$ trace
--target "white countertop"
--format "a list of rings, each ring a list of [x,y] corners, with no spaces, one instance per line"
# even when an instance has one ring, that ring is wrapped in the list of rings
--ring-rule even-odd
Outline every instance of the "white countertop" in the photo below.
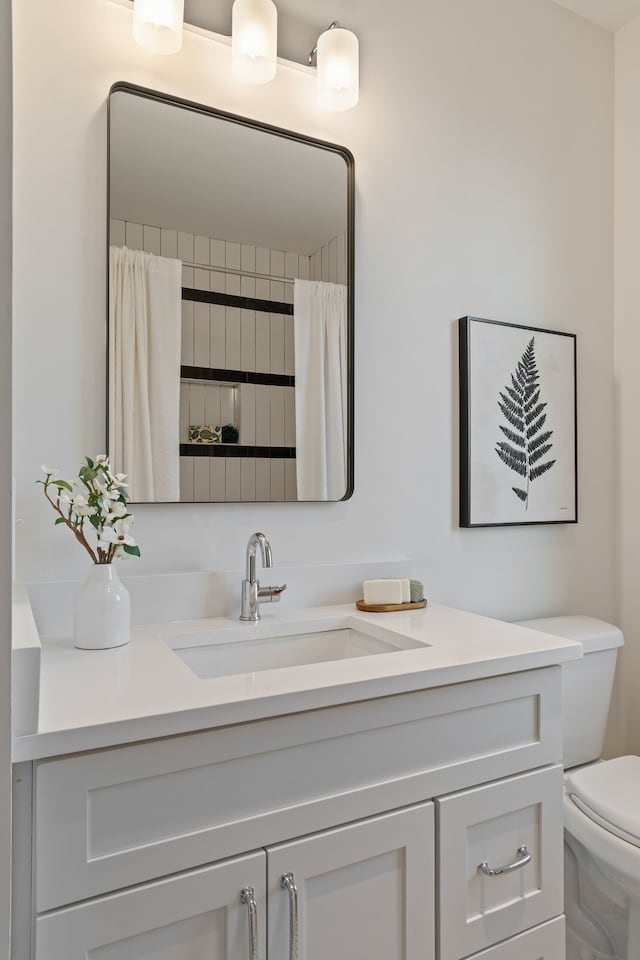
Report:
[[[548,666],[581,657],[581,644],[525,628],[436,605],[423,610],[383,614],[361,613],[352,604],[294,611],[284,616],[265,611],[260,625],[240,624],[236,619],[218,618],[135,626],[129,646],[103,651],[75,650],[70,639],[44,642],[42,647],[38,733],[14,737],[14,761],[22,761],[105,747],[285,714]],[[426,646],[390,653],[206,679],[199,679],[168,645],[170,637],[193,635],[194,646],[213,630],[226,640],[267,637],[351,626],[381,637],[390,633]]]

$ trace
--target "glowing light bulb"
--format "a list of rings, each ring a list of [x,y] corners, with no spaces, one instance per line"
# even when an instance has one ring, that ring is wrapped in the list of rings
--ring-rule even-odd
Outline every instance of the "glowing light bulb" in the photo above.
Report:
[[[133,33],[134,38],[139,45],[152,52],[162,54],[172,54],[178,52],[182,45],[183,18],[184,12],[184,0],[134,0]]]
[[[337,111],[350,109],[358,103],[359,95],[359,43],[354,33],[342,27],[336,26],[327,30],[319,37],[317,45],[317,77],[318,99],[321,106],[328,110]]]
[[[235,76],[245,82],[257,84],[267,83],[275,76],[277,64],[277,10],[272,0],[235,0],[232,10],[232,71]]]

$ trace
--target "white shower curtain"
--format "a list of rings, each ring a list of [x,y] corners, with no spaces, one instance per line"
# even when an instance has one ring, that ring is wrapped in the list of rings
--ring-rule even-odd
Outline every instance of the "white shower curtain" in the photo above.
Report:
[[[114,468],[129,475],[129,495],[134,502],[179,501],[179,423],[181,324],[181,261],[161,257],[112,245],[110,249],[109,295],[109,449]]]
[[[347,419],[348,397],[347,374],[347,286],[325,282],[296,280],[294,287],[296,454],[297,496],[298,500],[339,500],[345,495],[347,488]]]

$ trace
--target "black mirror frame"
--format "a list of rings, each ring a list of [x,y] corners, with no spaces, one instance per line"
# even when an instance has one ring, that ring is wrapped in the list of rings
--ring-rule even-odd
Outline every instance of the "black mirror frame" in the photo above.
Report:
[[[110,87],[107,102],[107,146],[106,235],[107,317],[106,383],[107,387],[106,422],[106,438],[105,449],[108,449],[109,421],[108,387],[109,383],[109,282],[110,196],[111,149],[111,96],[117,92],[126,92],[140,97],[178,107],[308,145],[339,155],[345,161],[347,176],[347,269],[348,291],[347,323],[348,337],[347,367],[348,387],[347,444],[347,488],[343,497],[338,501],[250,501],[268,503],[333,503],[345,501],[351,498],[354,492],[355,454],[355,237],[355,158],[348,148],[265,123],[253,120],[192,101],[119,80]],[[225,502],[237,504],[247,501],[194,501],[200,505],[208,503],[221,507]],[[157,505],[163,501],[153,501]]]

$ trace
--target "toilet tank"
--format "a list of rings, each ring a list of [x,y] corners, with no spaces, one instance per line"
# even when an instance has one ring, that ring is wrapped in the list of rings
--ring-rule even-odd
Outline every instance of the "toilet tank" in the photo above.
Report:
[[[563,754],[563,764],[566,769],[598,759],[602,752],[611,697],[618,648],[623,644],[623,634],[617,627],[600,620],[583,616],[562,616],[518,622],[523,626],[581,642],[583,646],[583,659],[562,664]]]

